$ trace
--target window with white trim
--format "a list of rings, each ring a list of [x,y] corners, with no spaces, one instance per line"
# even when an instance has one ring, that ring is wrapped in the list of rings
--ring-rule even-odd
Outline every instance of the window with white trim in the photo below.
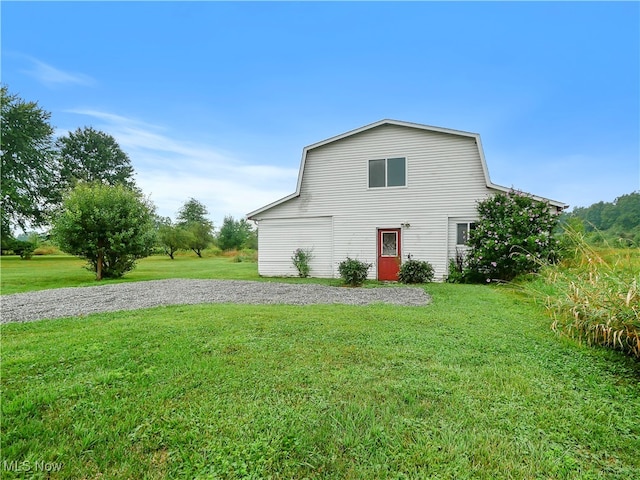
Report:
[[[475,222],[469,222],[465,223],[457,223],[457,236],[456,245],[467,245],[468,241],[469,233],[472,229],[473,231],[476,227]]]
[[[406,186],[406,157],[397,157],[395,158],[390,158],[369,160],[368,168],[369,178],[369,188]]]

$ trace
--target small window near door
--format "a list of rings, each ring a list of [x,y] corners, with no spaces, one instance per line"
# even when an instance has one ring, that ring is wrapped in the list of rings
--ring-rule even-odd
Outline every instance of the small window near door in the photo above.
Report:
[[[406,186],[406,158],[402,157],[392,158],[369,160],[368,168],[369,170],[369,188],[391,187]]]
[[[470,231],[476,229],[476,225],[473,221],[468,223],[457,223],[457,238],[456,245],[468,245],[469,233]]]

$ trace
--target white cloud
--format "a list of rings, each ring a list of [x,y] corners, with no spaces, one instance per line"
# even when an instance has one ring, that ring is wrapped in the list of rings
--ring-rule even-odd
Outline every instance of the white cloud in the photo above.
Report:
[[[181,141],[167,136],[164,128],[141,121],[110,113],[86,109],[76,109],[68,112],[94,118],[101,122],[94,127],[112,135],[131,159],[136,175],[136,183],[153,201],[160,215],[175,218],[177,211],[191,196],[206,205],[216,226],[220,226],[225,215],[242,218],[249,212],[289,194],[295,190],[298,170],[270,165],[251,164],[241,161],[234,153],[221,151],[214,146]]]
[[[26,73],[32,76],[47,86],[64,85],[78,85],[87,86],[95,83],[94,79],[89,76],[84,74],[64,71],[46,63],[31,57],[27,57],[32,64],[32,68],[26,71]]]

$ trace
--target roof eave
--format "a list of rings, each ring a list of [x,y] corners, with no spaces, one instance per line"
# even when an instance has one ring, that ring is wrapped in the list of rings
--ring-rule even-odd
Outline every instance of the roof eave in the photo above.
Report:
[[[256,220],[254,217],[259,214],[274,207],[294,198],[300,195],[296,192],[289,195],[281,198],[271,203],[251,212],[246,214],[246,218],[250,220]]]
[[[569,207],[569,205],[562,202],[544,197],[539,196],[526,192],[522,192],[529,196],[535,200],[545,202],[562,210],[563,210]],[[488,182],[487,187],[491,189],[506,193],[513,191],[518,191],[518,189],[511,187],[511,188],[503,186]]]
[[[305,150],[311,150],[335,141],[381,126],[386,124],[407,127],[436,132],[477,138],[479,134],[463,131],[443,128],[415,123],[389,119],[383,119],[378,121],[323,140],[305,147]]]

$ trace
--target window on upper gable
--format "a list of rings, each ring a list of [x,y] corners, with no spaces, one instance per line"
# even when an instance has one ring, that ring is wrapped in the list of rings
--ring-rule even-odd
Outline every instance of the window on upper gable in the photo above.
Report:
[[[457,238],[456,245],[465,245],[468,243],[469,231],[476,229],[476,224],[472,222],[468,223],[457,223]]]
[[[369,160],[369,188],[389,187],[406,186],[406,158],[401,157],[392,158]]]

